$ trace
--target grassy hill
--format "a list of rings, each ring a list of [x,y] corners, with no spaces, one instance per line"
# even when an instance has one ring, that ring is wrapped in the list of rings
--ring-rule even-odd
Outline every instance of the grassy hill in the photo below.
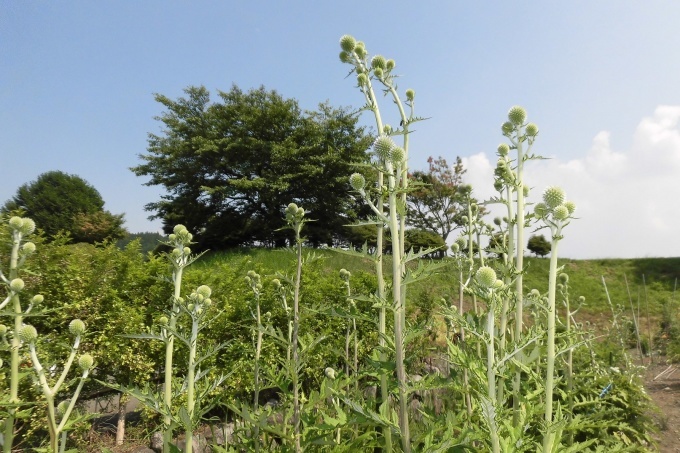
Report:
[[[674,302],[680,306],[680,301],[675,300],[674,292],[680,273],[680,258],[644,258],[633,259],[560,260],[559,265],[569,276],[570,293],[574,301],[580,296],[586,297],[586,303],[580,311],[581,315],[598,317],[607,316],[611,313],[602,279],[604,278],[613,306],[621,305],[626,313],[630,313],[631,301],[637,311],[639,301],[641,314],[645,318],[648,301],[650,317],[659,318],[665,307],[669,309]],[[196,270],[218,264],[226,264],[248,259],[272,274],[289,268],[295,256],[285,250],[259,249],[239,249],[231,251],[210,253],[196,263]],[[458,274],[453,265],[445,268],[424,282],[416,283],[411,290],[412,304],[426,299],[456,299]],[[371,273],[373,269],[372,261],[330,250],[306,250],[323,257],[323,265],[332,273],[344,268],[352,272],[363,271]],[[549,258],[526,257],[525,262],[526,271],[524,282],[526,291],[535,288],[544,293],[548,290]],[[388,255],[384,259],[388,267],[391,257]]]

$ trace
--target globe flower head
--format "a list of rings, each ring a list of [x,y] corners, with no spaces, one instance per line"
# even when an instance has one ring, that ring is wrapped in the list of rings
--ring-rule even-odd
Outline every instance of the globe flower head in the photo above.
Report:
[[[398,165],[403,163],[405,159],[405,151],[403,148],[399,147],[395,147],[392,151],[391,156],[391,160],[394,165]]]
[[[0,324],[0,336],[5,336],[8,330],[7,326],[3,324]]]
[[[93,357],[89,354],[82,354],[78,360],[78,364],[81,369],[81,370],[86,371],[92,368],[94,361]]]
[[[406,99],[411,102],[414,100],[415,96],[415,90],[411,89],[407,89],[405,93]]]
[[[23,224],[23,220],[22,218],[17,216],[12,216],[9,221],[9,225],[12,230],[20,230]]]
[[[169,319],[165,316],[161,316],[158,320],[158,324],[162,326],[164,326],[168,325],[169,321]]]
[[[349,181],[351,186],[354,190],[359,191],[363,190],[366,184],[366,182],[364,176],[359,173],[354,173],[350,176]]]
[[[382,79],[384,75],[383,69],[381,68],[374,68],[373,73],[378,79]]]
[[[211,288],[206,285],[202,285],[198,287],[196,291],[197,293],[205,298],[209,298],[211,294]],[[259,279],[259,274],[258,277]]]
[[[562,204],[568,209],[569,213],[569,215],[573,215],[574,211],[575,213],[576,206],[574,202],[570,201],[567,201]]]
[[[340,39],[340,45],[343,51],[347,52],[351,52],[354,51],[355,47],[356,47],[357,43],[354,37],[350,35],[343,35]]]
[[[23,280],[19,278],[14,278],[16,279],[11,280],[9,285],[11,292],[17,293],[21,292],[24,288],[25,284]]]
[[[178,224],[173,228],[173,232],[175,235],[179,235],[184,234],[189,231],[187,229],[184,225],[180,224]]]
[[[537,203],[534,207],[534,214],[539,218],[545,218],[549,211],[548,208],[545,203]]]
[[[373,148],[375,153],[378,158],[383,161],[389,161],[391,156],[392,150],[396,147],[392,139],[387,136],[381,135],[374,141]]]
[[[31,300],[31,304],[39,304],[43,302],[44,300],[44,296],[40,294],[36,294],[38,295],[33,296]]]
[[[580,304],[581,303],[584,303],[585,301],[585,297],[583,296],[579,296],[578,300]]]
[[[35,230],[36,226],[34,221],[32,219],[28,218],[23,218],[22,221],[22,225],[20,229],[20,230],[23,235],[27,235],[32,234]]]
[[[325,367],[324,373],[327,378],[331,380],[335,380],[336,378],[336,374],[335,370],[331,367],[327,367],[326,369]]]
[[[34,326],[28,325],[24,325],[19,329],[18,334],[18,338],[22,341],[26,343],[32,343],[36,340],[38,336],[37,331]]]
[[[25,255],[29,255],[34,253],[36,251],[36,247],[34,243],[32,242],[25,242],[22,247],[22,251]]]
[[[70,400],[65,400],[60,402],[56,408],[57,413],[60,415],[64,415],[66,412],[69,406],[70,402]]]
[[[460,250],[460,245],[457,243],[453,243],[450,248],[451,248],[452,253],[457,254]]]
[[[468,243],[468,239],[467,238],[463,236],[459,236],[455,241],[456,245],[457,243],[460,249],[464,249],[466,248]]]
[[[534,137],[538,134],[538,126],[534,123],[530,123],[526,125],[525,131],[527,136]]]
[[[354,51],[360,59],[364,59],[367,55],[367,50],[365,49],[365,45],[362,41],[358,41],[355,46]]]
[[[487,266],[483,266],[478,269],[476,273],[475,278],[477,282],[481,287],[486,288],[492,288],[496,283],[497,277],[495,271],[491,268]]]
[[[85,324],[82,320],[78,319],[73,319],[69,325],[69,330],[71,334],[75,336],[79,336],[83,334],[84,333],[86,328]]]
[[[563,205],[560,205],[555,208],[553,212],[553,215],[556,220],[565,220],[569,218],[569,211],[567,207]]]
[[[554,209],[563,204],[565,200],[565,195],[564,191],[559,187],[555,186],[551,186],[546,188],[543,194],[543,201],[548,208]]]
[[[375,55],[371,60],[371,67],[374,69],[379,69],[383,70],[386,69],[387,65],[387,60],[381,55]]]
[[[540,299],[540,292],[536,289],[535,288],[531,290],[529,296],[530,294],[530,297],[538,299],[539,297]]]
[[[524,197],[528,197],[530,193],[530,189],[529,186],[525,185],[523,185],[522,188],[522,192]]]
[[[396,64],[395,60],[391,59],[389,59],[386,61],[386,65],[385,70],[387,71],[391,71],[396,65]]]
[[[458,186],[457,190],[459,194],[465,197],[470,195],[472,191],[472,186],[469,184],[463,184]]]
[[[345,280],[350,278],[351,274],[350,272],[343,268],[339,271],[340,278],[345,279]]]
[[[508,135],[512,133],[514,129],[514,125],[510,122],[504,122],[501,127],[502,132],[504,135]]]
[[[508,118],[511,123],[516,126],[522,125],[525,121],[527,116],[526,110],[519,106],[513,106],[508,113]]]
[[[351,61],[350,53],[346,51],[341,51],[339,54],[339,58],[342,63],[350,63]]]
[[[502,143],[498,146],[497,150],[498,154],[502,157],[503,157],[507,156],[510,150],[509,145],[505,144],[506,143]]]
[[[560,273],[558,277],[561,283],[566,284],[568,283],[569,279],[569,278],[568,274],[564,273]]]
[[[495,217],[493,220],[494,224],[497,226],[501,226],[502,222],[502,219],[499,217]]]
[[[367,86],[368,84],[368,78],[365,73],[361,73],[357,75],[357,83],[359,87]]]

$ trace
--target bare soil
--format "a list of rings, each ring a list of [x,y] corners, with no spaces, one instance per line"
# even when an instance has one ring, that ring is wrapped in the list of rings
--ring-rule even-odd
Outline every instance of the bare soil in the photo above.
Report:
[[[656,357],[654,363],[647,365],[644,382],[646,390],[659,410],[651,414],[659,426],[659,432],[655,435],[660,453],[675,453],[680,452],[680,364],[668,365],[664,357]]]

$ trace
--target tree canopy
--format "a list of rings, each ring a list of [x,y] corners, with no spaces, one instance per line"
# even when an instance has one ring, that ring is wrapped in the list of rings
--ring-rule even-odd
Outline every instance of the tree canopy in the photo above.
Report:
[[[463,201],[458,192],[458,188],[462,183],[462,177],[466,170],[463,167],[461,158],[457,156],[455,165],[450,166],[442,156],[435,159],[431,156],[427,161],[429,166],[427,171],[414,171],[410,176],[414,190],[410,195],[408,203],[408,221],[411,226],[438,234],[445,242],[448,237],[461,223],[461,216],[467,213],[461,210]]]
[[[147,153],[139,156],[145,162],[131,169],[136,175],[151,177],[145,185],[161,185],[168,191],[160,200],[147,205],[146,209],[154,213],[151,217],[162,219],[165,231],[169,233],[176,224],[181,223],[197,233],[196,239],[202,247],[219,248],[251,244],[284,245],[287,234],[279,230],[283,225],[283,211],[293,201],[308,211],[309,218],[315,220],[306,227],[307,238],[313,245],[330,244],[345,240],[345,226],[356,220],[358,207],[351,196],[347,179],[355,164],[366,162],[371,139],[357,123],[357,118],[345,109],[332,107],[326,103],[320,104],[317,111],[303,112],[295,99],[285,99],[275,91],[269,91],[262,87],[245,92],[234,85],[229,92],[218,91],[219,100],[211,103],[209,91],[204,87],[187,87],[184,96],[174,100],[159,94],[154,97],[166,110],[157,118],[164,126],[161,135],[149,134]]]
[[[542,235],[532,235],[528,241],[527,248],[533,253],[537,256],[543,257],[549,254],[551,250],[551,243]]]
[[[124,214],[115,215],[104,209],[104,201],[98,191],[81,177],[58,171],[51,171],[42,174],[34,181],[21,186],[14,197],[6,202],[1,211],[6,213],[18,210],[24,211],[25,215],[35,221],[37,226],[45,232],[48,237],[53,237],[60,232],[68,233],[74,242],[86,242],[90,243],[101,242],[108,239],[119,239],[127,233],[123,226]]]

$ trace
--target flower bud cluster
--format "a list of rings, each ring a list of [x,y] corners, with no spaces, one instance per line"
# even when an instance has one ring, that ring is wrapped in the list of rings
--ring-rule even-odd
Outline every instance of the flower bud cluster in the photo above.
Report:
[[[259,296],[263,287],[261,283],[261,276],[254,271],[250,270],[245,278],[246,283],[250,286],[256,296]]]
[[[201,285],[188,296],[189,300],[186,307],[189,311],[201,316],[203,312],[205,307],[209,307],[212,305],[212,301],[210,298],[212,292],[211,288],[206,285]]]
[[[541,203],[537,203],[534,208],[534,215],[538,218],[555,222],[562,222],[567,220],[572,217],[576,207],[574,202],[570,201],[566,201],[566,197],[564,191],[559,187],[551,186],[546,188],[543,194],[543,200]]]
[[[530,123],[526,124],[527,114],[525,109],[520,106],[512,106],[508,113],[508,119],[501,127],[503,135],[508,136],[512,135],[515,132],[521,132],[521,129],[524,128],[524,133],[527,139],[528,138],[530,143],[535,139],[539,131],[538,126],[534,123]]]
[[[304,218],[305,212],[303,208],[299,207],[294,203],[290,203],[287,207],[285,211],[285,216],[288,223],[292,225],[300,224]]]
[[[15,216],[9,219],[9,224],[10,228],[16,233],[18,233],[24,236],[32,234],[35,230],[36,226],[34,221],[29,218],[23,218]]]

